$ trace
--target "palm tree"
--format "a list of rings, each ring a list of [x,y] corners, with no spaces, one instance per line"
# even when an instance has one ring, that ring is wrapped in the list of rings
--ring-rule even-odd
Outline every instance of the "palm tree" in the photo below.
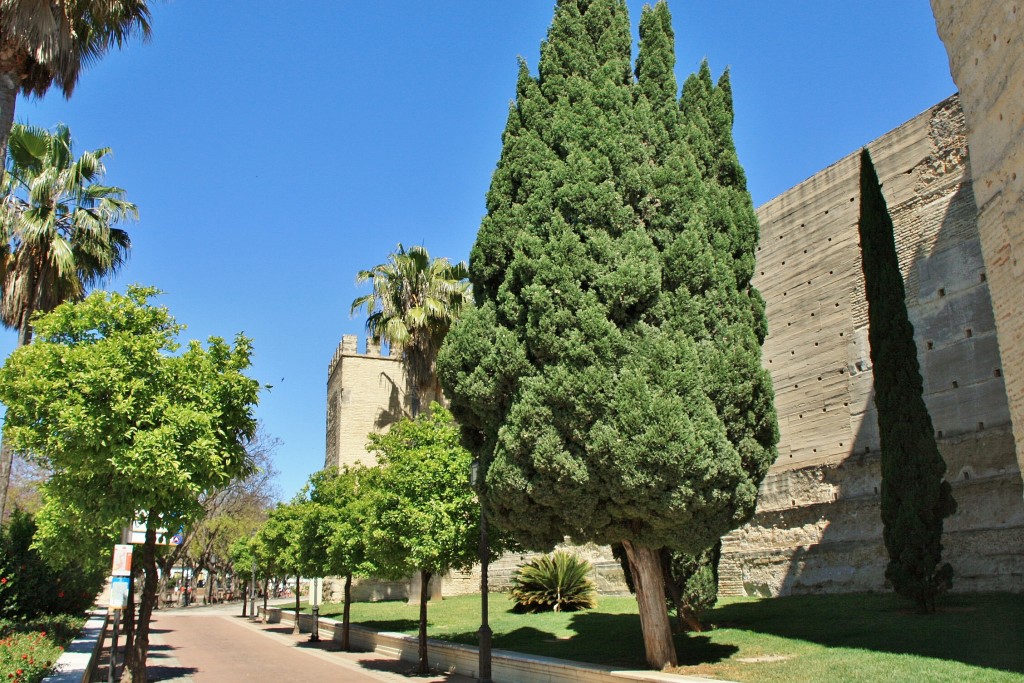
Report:
[[[128,233],[115,226],[124,220],[138,218],[137,207],[124,199],[124,189],[97,183],[106,171],[102,159],[110,152],[110,148],[101,148],[74,158],[69,128],[60,124],[52,135],[44,129],[16,124],[12,130],[7,168],[4,176],[0,223],[6,241],[0,273],[0,323],[18,331],[18,346],[31,342],[33,313],[51,311],[64,301],[83,299],[87,289],[116,273],[124,263],[131,245]]]
[[[17,94],[42,96],[55,83],[62,89],[65,97],[70,97],[83,67],[103,56],[113,46],[119,47],[137,32],[147,39],[150,34],[150,14],[146,0],[0,0],[0,159],[6,158],[6,148],[13,121]]]
[[[471,287],[468,281],[468,269],[464,261],[452,265],[446,258],[432,259],[424,246],[414,246],[407,250],[399,243],[396,252],[389,255],[387,262],[357,273],[357,284],[372,282],[372,292],[354,300],[349,313],[354,314],[363,307],[367,313],[366,330],[375,343],[385,342],[401,353],[412,393],[412,412],[414,417],[418,414],[422,398],[431,388],[435,396],[439,394],[435,370],[437,353],[452,323],[458,318],[465,306],[472,303]]]
[[[83,299],[87,289],[117,272],[125,262],[130,245],[129,234],[115,225],[126,219],[137,218],[137,207],[124,199],[124,189],[97,183],[106,171],[102,160],[111,150],[102,148],[74,158],[70,130],[61,124],[52,135],[44,129],[17,124],[12,128],[7,163],[0,185],[0,324],[18,331],[18,346],[29,344],[32,336],[32,318],[35,313],[51,311],[64,301]],[[5,510],[12,454],[5,446],[0,449],[0,519]]]

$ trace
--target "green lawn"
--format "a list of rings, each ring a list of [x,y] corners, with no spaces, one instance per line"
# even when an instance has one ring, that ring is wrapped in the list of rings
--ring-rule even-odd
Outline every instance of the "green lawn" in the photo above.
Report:
[[[707,616],[714,629],[705,633],[676,636],[681,672],[753,683],[872,682],[1024,682],[1024,596],[1008,594],[946,595],[936,615],[915,615],[901,599],[887,593],[827,596],[806,596],[770,599],[725,599]],[[643,668],[642,642],[635,601],[631,598],[602,597],[596,610],[556,614],[514,614],[506,595],[493,594],[490,613],[495,648],[615,666]],[[432,637],[475,645],[479,618],[479,596],[463,596],[430,603],[428,634]],[[374,629],[415,634],[419,609],[399,602],[353,603],[352,621]],[[340,617],[341,605],[324,604],[320,615]]]

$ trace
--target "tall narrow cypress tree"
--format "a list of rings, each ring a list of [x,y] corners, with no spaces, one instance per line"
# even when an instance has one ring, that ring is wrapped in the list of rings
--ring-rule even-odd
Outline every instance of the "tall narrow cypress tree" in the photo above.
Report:
[[[914,601],[921,613],[933,612],[936,595],[951,587],[953,568],[947,563],[941,565],[943,519],[957,511],[950,485],[943,477],[946,467],[935,441],[932,423],[923,398],[923,386],[913,334],[905,303],[905,289],[898,262],[893,225],[869,152],[865,147],[861,154],[861,209],[859,227],[869,320],[870,353],[873,366],[874,395],[881,443],[881,511],[884,541],[890,558],[885,574],[896,592]]]
[[[477,306],[450,331],[438,360],[439,376],[469,445],[487,470],[480,493],[489,517],[526,547],[547,548],[568,536],[580,541],[623,544],[635,584],[648,661],[657,669],[676,661],[666,608],[661,562],[662,548],[698,553],[753,515],[758,485],[775,456],[777,436],[770,379],[759,363],[765,321],[759,297],[740,273],[731,226],[707,217],[729,214],[699,166],[676,90],[671,19],[665,2],[644,10],[636,75],[631,70],[629,22],[624,0],[559,0],[535,79],[521,66],[515,103],[510,109],[501,155],[487,198],[487,211],[471,253],[470,268]]]

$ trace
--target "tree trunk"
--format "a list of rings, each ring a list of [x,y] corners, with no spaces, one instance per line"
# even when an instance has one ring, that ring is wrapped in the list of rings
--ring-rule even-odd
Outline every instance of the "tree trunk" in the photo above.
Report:
[[[345,578],[343,605],[343,613],[342,636],[341,647],[343,651],[348,651],[350,646],[349,635],[350,637],[350,612],[351,596],[352,574],[348,573]]]
[[[424,570],[420,572],[421,585],[420,588],[420,600],[418,645],[418,664],[417,673],[421,675],[428,673],[429,669],[429,665],[427,649],[427,603],[429,599],[429,584],[431,577],[431,573]]]
[[[676,622],[677,632],[681,633],[689,630],[702,633],[705,629],[698,616],[690,607],[686,605],[678,584],[671,571],[671,553],[663,548],[659,554],[661,559],[664,584],[668,598],[674,607],[676,614]]]
[[[263,587],[263,622],[266,623],[267,619],[267,612],[269,593],[269,578],[265,579]]]
[[[12,470],[14,452],[5,439],[0,438],[0,524],[4,520]],[[18,341],[17,348],[28,344],[31,339],[31,329],[27,323],[27,316],[31,315],[31,306],[26,302],[18,332]],[[0,131],[2,135],[2,146],[0,146],[0,168],[5,168],[6,158],[7,137],[10,131],[11,123],[7,122],[6,126]],[[6,113],[2,99],[4,90],[3,79],[10,74],[0,74],[0,116]],[[14,104],[12,100],[10,108],[10,112],[13,117]],[[4,122],[0,120],[0,127]]]
[[[691,608],[683,604],[681,607],[680,617],[693,632],[701,632],[705,631],[705,628],[698,616]]]
[[[677,659],[673,638],[667,612],[663,575],[659,550],[635,544],[630,541],[623,541],[623,545],[626,550],[636,594],[648,666],[656,670],[661,670],[668,666],[677,666]]]
[[[299,624],[300,608],[300,576],[297,574],[295,578],[295,618],[293,630],[293,634],[299,634],[300,632]]]
[[[9,446],[7,441],[4,438],[0,443],[0,525],[5,519],[4,514],[6,509],[8,492],[11,478],[13,459],[13,451]]]
[[[247,614],[247,610],[249,593],[249,582],[245,580],[242,584],[243,588],[242,595],[242,611],[241,616],[246,618]]]
[[[133,562],[127,600],[127,605],[122,615],[123,622],[122,624],[124,636],[124,659],[122,663],[125,670],[129,669],[134,656],[133,646],[135,631],[135,611],[137,591],[135,589],[143,575],[141,562]]]
[[[145,576],[132,650],[131,679],[132,683],[146,683],[148,679],[146,670],[149,642],[149,628],[154,605],[156,601],[158,585],[156,558],[156,528],[150,525],[146,533],[146,540],[143,546],[143,567]]]
[[[16,103],[20,80],[17,73],[5,70],[0,73],[0,163],[5,164],[8,141],[14,119]],[[4,67],[14,67],[13,63],[9,65],[5,64]]]

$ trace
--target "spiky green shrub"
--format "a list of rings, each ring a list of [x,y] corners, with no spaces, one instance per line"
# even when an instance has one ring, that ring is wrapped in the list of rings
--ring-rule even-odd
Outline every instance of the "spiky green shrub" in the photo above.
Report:
[[[570,611],[593,608],[596,604],[595,587],[588,577],[591,567],[590,563],[564,551],[557,551],[549,555],[540,556],[519,567],[511,577],[511,593],[516,603],[516,612]]]

